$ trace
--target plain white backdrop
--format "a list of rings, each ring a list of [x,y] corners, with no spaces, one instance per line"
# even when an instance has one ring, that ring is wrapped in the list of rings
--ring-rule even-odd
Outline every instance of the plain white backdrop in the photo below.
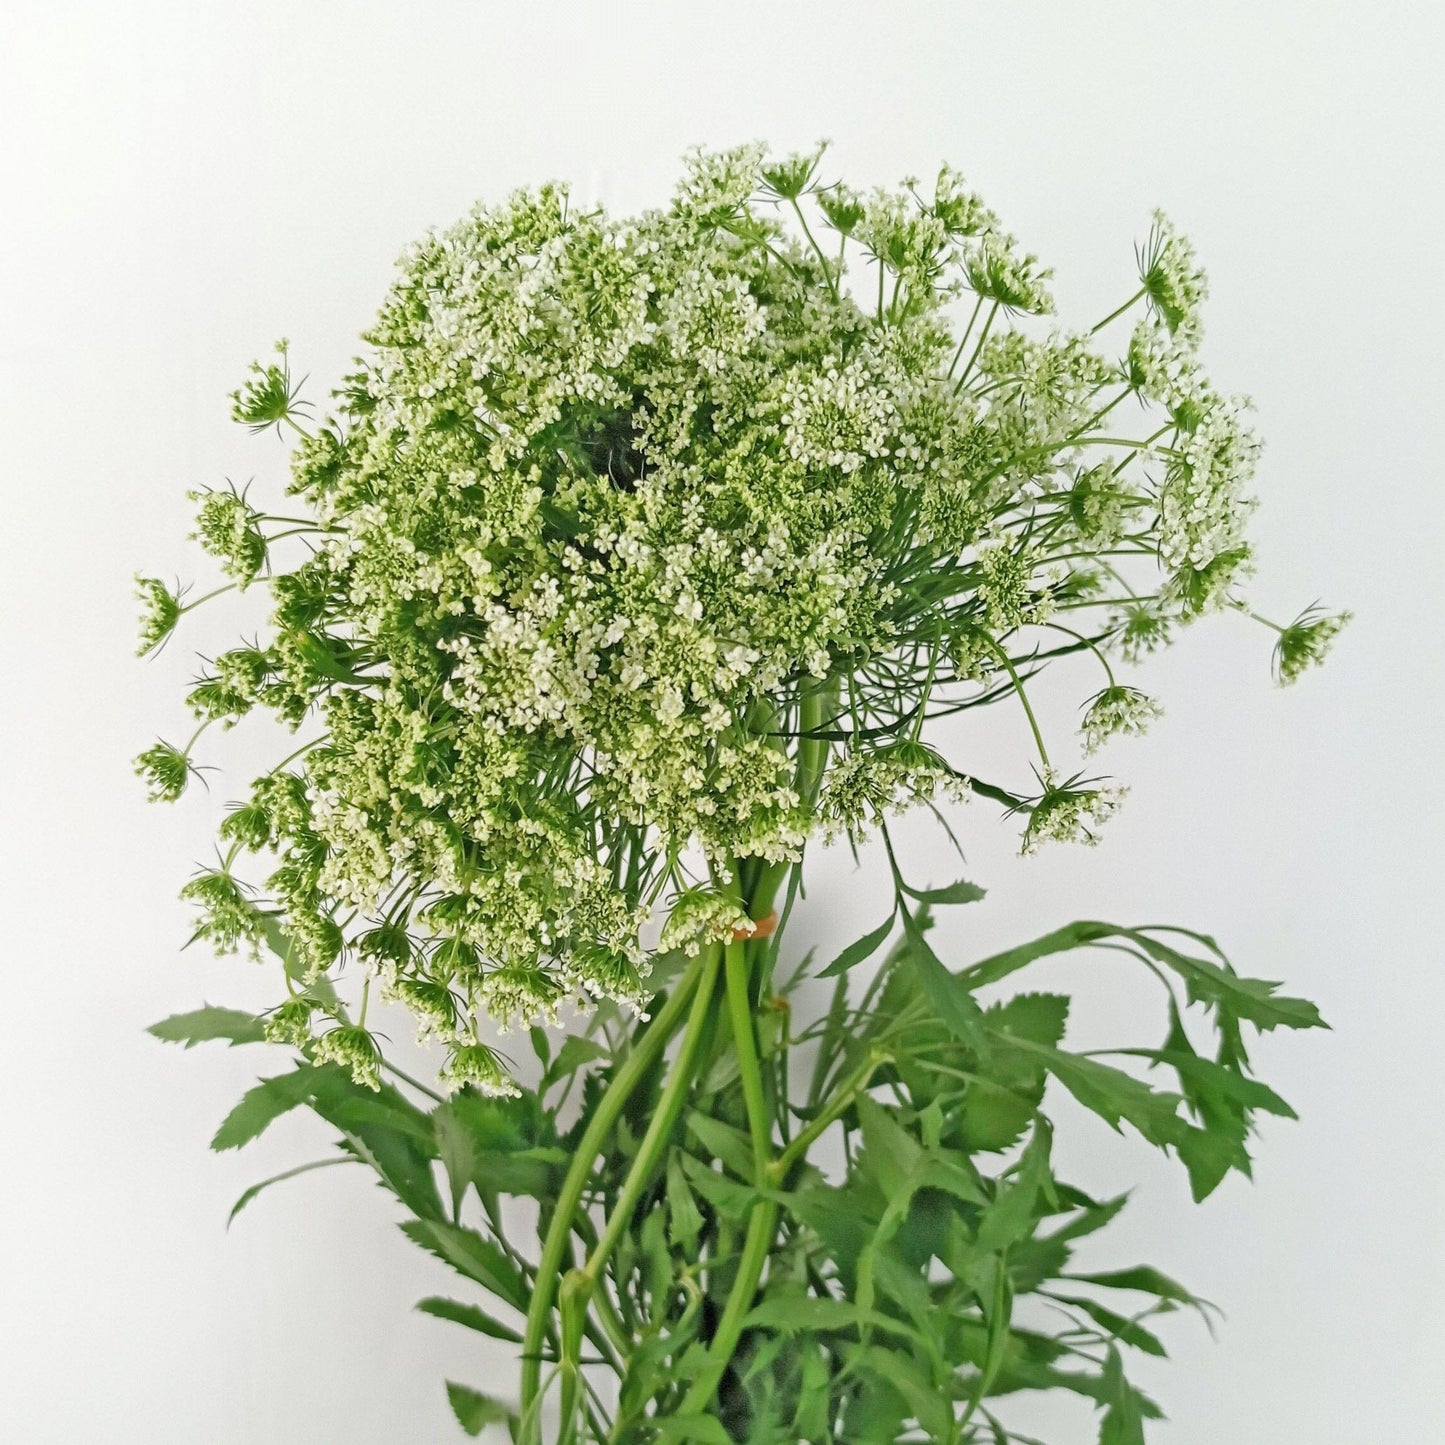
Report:
[[[961,820],[972,872],[991,898],[941,925],[958,962],[1076,916],[1192,924],[1216,932],[1240,965],[1319,1000],[1334,1033],[1264,1039],[1258,1062],[1303,1117],[1265,1131],[1253,1185],[1236,1178],[1196,1209],[1177,1168],[1086,1120],[1069,1121],[1066,1162],[1083,1185],[1139,1184],[1102,1262],[1154,1261],[1227,1309],[1219,1342],[1181,1319],[1171,1362],[1141,1372],[1171,1414],[1164,1445],[1425,1445],[1445,1439],[1445,1152],[1442,1148],[1442,653],[1441,315],[1442,10],[1426,3],[792,3],[147,3],[7,0],[0,9],[0,961],[0,1439],[11,1445],[373,1445],[454,1440],[442,1375],[506,1390],[507,1374],[462,1332],[410,1310],[444,1275],[397,1233],[385,1196],[345,1169],[282,1185],[224,1231],[229,1204],[254,1179],[326,1151],[319,1123],[291,1117],[245,1154],[208,1155],[213,1126],[269,1060],[255,1050],[178,1052],[144,1036],[146,1023],[204,1001],[269,1004],[271,982],[250,965],[182,951],[188,915],[174,897],[261,746],[238,732],[213,757],[235,771],[173,810],[145,806],[128,760],[156,734],[179,730],[191,651],[230,637],[207,622],[146,666],[133,660],[132,573],[201,575],[184,490],[228,477],[278,483],[282,452],[229,423],[225,394],[280,334],[321,392],[337,382],[409,238],[521,183],[566,176],[621,209],[665,198],[685,147],[762,138],[785,150],[831,136],[835,171],[864,186],[956,162],[1027,244],[1055,266],[1063,320],[1089,323],[1131,290],[1132,246],[1160,204],[1195,238],[1213,277],[1207,358],[1223,384],[1252,393],[1269,443],[1260,479],[1258,606],[1283,615],[1320,596],[1358,614],[1329,667],[1284,693],[1269,684],[1267,636],[1235,617],[1205,623],[1145,676],[1168,710],[1152,736],[1106,756],[1133,794],[1101,847],[1017,860],[1014,829],[979,802]],[[880,918],[883,884],[829,858],[797,927],[827,950]],[[1133,987],[1101,968],[1077,973],[1081,1035],[1153,1034]],[[965,766],[1023,767],[1017,718],[957,738]],[[1089,1416],[1026,1406],[1025,1418],[1062,1445],[1094,1439]],[[914,875],[928,874],[931,839],[909,830]]]

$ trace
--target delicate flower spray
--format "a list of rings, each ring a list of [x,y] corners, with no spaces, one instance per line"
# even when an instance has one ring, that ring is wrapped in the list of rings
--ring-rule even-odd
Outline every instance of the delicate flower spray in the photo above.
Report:
[[[1029,697],[1056,660],[1099,669],[1082,713],[1083,752],[1147,726],[1158,706],[1115,674],[1209,611],[1243,611],[1256,442],[1243,401],[1216,390],[1197,362],[1204,280],[1188,242],[1160,215],[1139,254],[1139,289],[1091,331],[1054,330],[1049,275],[954,172],[865,195],[822,180],[822,152],[779,161],[745,148],[692,158],[669,206],[625,221],[575,207],[563,186],[518,194],[412,246],[331,416],[313,417],[282,348],[234,394],[236,420],[294,440],[285,516],[230,488],[199,493],[197,538],[239,589],[269,592],[269,632],[210,661],[187,698],[200,727],[185,746],[157,742],[137,762],[156,798],[181,796],[205,730],[269,709],[300,737],[222,821],[219,861],[188,883],[200,939],[278,956],[282,1001],[262,1018],[209,1007],[155,1026],[163,1039],[281,1043],[298,1057],[246,1096],[214,1141],[232,1148],[303,1103],[338,1130],[339,1161],[370,1167],[411,1215],[403,1228],[489,1299],[425,1300],[423,1309],[516,1349],[518,1380],[447,1390],[468,1433],[499,1423],[519,1442],[1009,1442],[1008,1398],[1022,1391],[1068,1391],[1102,1413],[1101,1442],[1136,1442],[1158,1409],[1125,1375],[1126,1352],[1163,1353],[1149,1317],[1199,1302],[1158,1270],[1071,1268],[1074,1247],[1118,1213],[1055,1175],[1047,1086],[1182,1159],[1198,1198],[1248,1162],[1254,1115],[1290,1110],[1249,1072],[1245,1030],[1318,1025],[1314,1007],[1235,973],[1210,938],[1182,931],[1081,922],[965,968],[943,963],[927,939],[931,911],[982,896],[970,883],[923,889],[903,879],[887,831],[892,813],[974,794],[1019,816],[1025,852],[1051,839],[1093,842],[1120,793],[1051,757]],[[1096,944],[1133,956],[1163,988],[1163,1039],[1107,1054],[1063,1049],[1068,997],[998,988],[1036,958]],[[877,836],[895,887],[892,914],[822,969],[782,946],[810,841]],[[984,779],[937,749],[936,720],[998,704],[1020,709],[1033,749],[1014,778]],[[440,1050],[437,1088],[395,1069],[366,1014],[373,990],[406,1007]],[[1275,668],[1284,683],[1318,660],[1345,618],[1312,610],[1278,633]],[[145,577],[142,650],[159,648],[197,601]]]

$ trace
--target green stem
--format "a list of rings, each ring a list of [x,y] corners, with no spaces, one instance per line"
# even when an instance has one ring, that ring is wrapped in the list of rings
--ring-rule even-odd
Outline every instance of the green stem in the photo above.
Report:
[[[753,1148],[755,1181],[761,1186],[771,1161],[771,1121],[766,1102],[754,1026],[746,945],[739,940],[727,944],[725,974],[730,1020],[739,1062],[740,1076]]]
[[[711,960],[704,956],[694,962],[620,1067],[597,1105],[564,1180],[545,1239],[525,1330],[522,1352],[521,1389],[522,1415],[527,1417],[540,1389],[541,1356],[559,1275],[566,1255],[574,1216],[580,1205],[594,1166],[610,1132],[635,1089],[660,1058],[687,1011]]]
[[[238,589],[239,584],[234,582],[219,587],[179,607],[179,615],[183,615],[193,609],[216,597]]]
[[[1092,327],[1088,334],[1093,335],[1104,328],[1111,322],[1128,310],[1140,299],[1146,294],[1147,288],[1141,287],[1136,293],[1102,320]]]
[[[1051,766],[1040,728],[1023,686],[1022,681],[1006,651],[985,632],[979,630],[978,635],[1000,660],[1012,680],[1015,692],[1023,708],[1034,738],[1044,769],[1049,770]]]
[[[709,1404],[735,1350],[773,1244],[779,1207],[772,1199],[759,1199],[753,1203],[736,1275],[702,1367],[684,1399],[680,1414],[697,1413]],[[771,1120],[766,1104],[749,990],[750,980],[745,944],[737,943],[728,945],[726,975],[729,1010],[754,1154],[755,1182],[760,1189],[767,1186],[772,1170]]]
[[[863,1065],[844,1082],[830,1101],[775,1159],[769,1169],[770,1178],[777,1183],[782,1183],[793,1165],[804,1156],[812,1145],[848,1108],[864,1090],[875,1071],[889,1060],[890,1055],[870,1053]]]
[[[822,265],[825,278],[835,298],[838,298],[838,286],[829,261],[814,237],[796,197],[789,197],[790,203],[799,221],[806,239]]]
[[[703,967],[677,1057],[639,1148],[604,1229],[584,1268],[588,1290],[598,1277],[613,1249],[630,1224],[643,1192],[650,1184],[693,1080],[693,1065],[712,1007],[715,981],[721,950],[714,944],[703,956]],[[728,953],[742,950],[742,944],[729,944]]]
[[[666,1084],[604,1229],[582,1270],[569,1271],[559,1286],[563,1323],[560,1367],[561,1393],[561,1422],[558,1445],[571,1445],[575,1435],[580,1380],[579,1359],[580,1337],[597,1294],[597,1285],[610,1254],[630,1225],[645,1190],[650,1186],[694,1078],[696,1056],[710,1019],[721,949],[713,945],[703,956],[704,968],[693,998],[685,1032]]]
[[[963,370],[957,378],[953,389],[955,396],[962,390],[988,336],[990,330],[1000,308],[1000,304],[995,300],[986,317],[978,339]]]
[[[701,1413],[710,1404],[740,1338],[743,1326],[772,1246],[778,1211],[778,1205],[772,1200],[759,1200],[752,1209],[735,1279],[700,1371],[684,1398],[678,1413],[684,1415]]]

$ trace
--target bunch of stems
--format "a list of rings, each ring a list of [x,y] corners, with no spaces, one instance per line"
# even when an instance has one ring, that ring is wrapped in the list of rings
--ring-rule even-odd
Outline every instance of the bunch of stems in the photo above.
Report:
[[[557,1445],[573,1445],[585,1397],[581,1368],[581,1342],[599,1332],[624,1354],[632,1344],[606,1293],[603,1274],[616,1246],[632,1225],[637,1208],[657,1179],[683,1110],[710,1061],[709,1050],[733,1049],[753,1153],[754,1184],[760,1194],[751,1207],[732,1277],[702,1362],[679,1408],[683,1416],[707,1411],[738,1345],[775,1240],[778,1205],[768,1196],[856,1094],[859,1082],[849,1079],[821,1107],[808,1127],[779,1149],[777,1138],[786,1101],[765,1077],[756,1026],[789,908],[775,927],[705,947],[691,963],[653,1016],[638,1026],[631,1048],[593,1110],[546,1228],[522,1345],[521,1412],[523,1445],[540,1445],[542,1403],[554,1380],[562,1406]],[[660,1065],[674,1039],[678,1042],[645,1132],[610,1212],[599,1232],[590,1229],[585,1201],[596,1169],[629,1102]],[[797,790],[810,808],[817,800],[829,744],[821,735],[837,703],[837,679],[805,687],[799,706]],[[736,858],[727,878],[718,879],[757,925],[774,918],[779,890],[790,875],[789,904],[800,886],[802,865]],[[581,1265],[569,1265],[574,1234],[591,1243]],[[557,1362],[544,1378],[542,1362],[554,1342]],[[719,1248],[718,1259],[726,1260],[732,1249]],[[726,1033],[717,1029],[719,1017],[726,1017]]]

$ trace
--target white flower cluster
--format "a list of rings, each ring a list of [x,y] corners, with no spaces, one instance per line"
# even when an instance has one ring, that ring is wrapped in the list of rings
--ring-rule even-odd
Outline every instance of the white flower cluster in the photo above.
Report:
[[[1140,736],[1161,714],[1160,706],[1151,698],[1131,686],[1110,685],[1095,696],[1088,706],[1081,728],[1085,744],[1085,754],[1093,754],[1110,739],[1117,736]]]
[[[1052,770],[1045,768],[1042,779],[1043,793],[1027,805],[1028,820],[1023,839],[1022,852],[1027,855],[1036,852],[1045,841],[1097,845],[1101,826],[1117,811],[1127,792],[1125,788],[1097,786],[1074,779],[1060,781]]]
[[[1161,219],[1139,261],[1152,316],[1117,364],[1086,334],[1047,333],[1028,319],[1052,311],[1047,276],[955,174],[866,197],[815,181],[819,156],[769,163],[759,147],[693,157],[671,205],[626,221],[576,209],[560,186],[519,194],[422,240],[407,252],[335,418],[310,431],[283,353],[236,394],[239,421],[299,432],[292,488],[314,515],[309,559],[289,572],[270,568],[264,518],[236,491],[201,493],[197,535],[243,585],[264,571],[275,603],[273,636],[220,657],[189,698],[201,719],[227,724],[257,704],[323,729],[315,745],[259,782],[221,830],[232,846],[277,858],[266,892],[253,895],[223,871],[192,887],[217,944],[254,943],[266,910],[280,917],[303,977],[354,954],[452,1050],[448,1079],[496,1092],[507,1077],[478,1034],[481,1019],[525,1023],[586,995],[640,1002],[649,959],[640,934],[666,896],[675,900],[662,945],[692,951],[749,926],[745,913],[712,879],[732,877],[741,860],[796,861],[810,836],[866,833],[892,810],[966,788],[918,736],[935,696],[951,710],[1022,691],[1008,639],[1050,625],[1077,646],[1146,647],[1226,591],[1248,559],[1242,529],[1257,443],[1195,364],[1202,279],[1187,244]],[[1091,837],[1116,795],[1049,779],[1029,811],[1027,839]],[[1141,729],[1153,704],[1112,685],[1089,710],[1086,739]],[[1120,442],[1107,416],[1130,396],[1163,408],[1169,441]],[[157,796],[176,796],[192,771],[188,751],[160,744],[141,760]],[[147,579],[146,647],[164,641],[182,611],[177,594]],[[372,1078],[368,1044],[343,1027],[320,1035],[317,1052]],[[1152,598],[1125,585],[1120,569],[1154,554],[1171,575]],[[800,198],[814,204],[826,244],[785,216]],[[275,1027],[310,1038],[300,1005]],[[961,299],[970,317],[959,335],[948,308]]]

